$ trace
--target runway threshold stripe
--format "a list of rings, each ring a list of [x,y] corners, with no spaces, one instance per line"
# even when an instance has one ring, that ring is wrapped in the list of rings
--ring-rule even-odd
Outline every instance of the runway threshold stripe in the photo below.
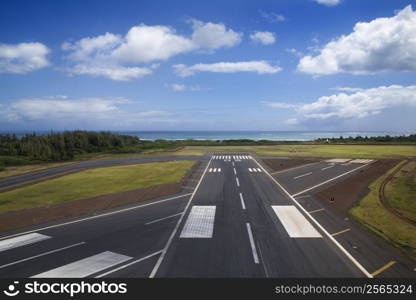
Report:
[[[214,225],[215,214],[216,210],[216,206],[193,206],[189,214],[179,238],[212,238]]]
[[[101,253],[88,257],[72,263],[44,272],[31,277],[32,278],[83,278],[88,276],[94,274],[131,259],[132,257],[127,256],[108,251],[106,251]]]
[[[311,224],[295,206],[291,205],[284,205],[280,206],[272,206],[272,208],[287,232],[291,238],[321,238],[321,235]]]
[[[295,177],[293,177],[293,179],[297,179],[303,177],[308,176],[312,174],[312,172],[309,172]]]
[[[0,241],[0,252],[27,245],[51,238],[50,236],[45,235],[37,233],[30,233],[28,234],[19,236],[3,240]]]
[[[251,228],[250,223],[246,223],[247,230],[251,247],[252,252],[253,256],[253,257],[255,264],[259,264],[259,261],[257,251],[254,240]]]

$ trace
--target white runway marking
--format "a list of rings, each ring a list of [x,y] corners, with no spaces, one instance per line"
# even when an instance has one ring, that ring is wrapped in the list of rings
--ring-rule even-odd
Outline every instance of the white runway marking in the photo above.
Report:
[[[252,169],[250,168],[248,168],[249,172],[252,172]]]
[[[357,163],[366,164],[374,161],[371,159],[354,159],[356,160],[351,160],[350,163]]]
[[[258,173],[259,172],[262,172],[260,168],[257,168]]]
[[[237,174],[236,170],[237,169],[233,168],[233,171],[235,175]]]
[[[251,247],[252,251],[253,257],[255,264],[259,264],[259,261],[256,248],[255,245],[253,236],[250,224],[248,223],[246,223],[247,230],[249,237]]]
[[[77,246],[84,244],[85,244],[85,242],[81,242],[72,245],[57,249],[46,252],[33,256],[10,263],[0,266],[0,269],[13,265],[30,260],[47,255],[57,252],[61,251]]]
[[[308,172],[310,173],[306,173],[292,178],[295,179],[296,179],[307,176],[312,174],[312,172]]]
[[[31,233],[29,234],[23,235],[16,237],[0,241],[0,252],[19,247],[26,245],[27,245],[51,238],[50,236],[42,235],[44,234],[35,233]]]
[[[135,260],[124,265],[116,268],[104,273],[97,276],[94,278],[101,278],[105,276],[120,270],[145,260],[159,254],[163,252],[163,250],[162,250],[155,252],[142,258]]]
[[[232,164],[233,168],[235,165],[233,161]]]
[[[352,159],[348,159],[336,158],[334,159],[330,159],[325,161],[325,162],[334,163],[345,163],[351,160]]]
[[[210,167],[209,172],[212,172],[212,168],[211,169]]]
[[[300,212],[295,206],[289,205],[284,205],[280,206],[271,206],[279,219],[288,233],[290,237],[295,238],[318,238],[322,237],[321,235],[310,223]]]
[[[182,215],[184,213],[182,212],[180,213],[179,213],[172,215],[162,218],[158,219],[145,223],[145,225],[148,225],[159,222],[160,221],[166,220],[167,219],[172,218],[176,216]]]
[[[242,207],[243,210],[247,209],[246,208],[245,203],[243,198],[242,193],[239,193],[240,198]]]
[[[218,168],[218,172],[221,172],[221,168]]]
[[[213,232],[214,222],[215,218],[216,206],[193,206],[189,214],[179,238],[212,238]]]
[[[215,168],[214,167],[213,172],[216,172],[217,170],[217,168]]]
[[[240,185],[238,177],[236,177],[236,183],[239,188],[240,186]]]
[[[321,169],[322,171],[327,169],[335,167],[333,166],[335,165],[332,165],[325,167]]]
[[[108,251],[103,252],[80,260],[36,275],[30,278],[83,278],[111,267],[124,262],[131,259],[131,257],[123,255]]]

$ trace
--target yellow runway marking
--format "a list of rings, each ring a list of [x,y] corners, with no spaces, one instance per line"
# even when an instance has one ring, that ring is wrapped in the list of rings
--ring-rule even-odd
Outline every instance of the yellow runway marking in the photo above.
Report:
[[[385,265],[372,273],[370,274],[374,277],[378,275],[386,270],[392,266],[397,262],[395,261],[391,261]]]
[[[313,213],[323,211],[326,209],[324,208],[320,208],[322,209],[318,209],[311,211],[309,211],[309,213]]]
[[[331,234],[332,236],[336,236],[343,233],[347,232],[351,230],[352,229],[348,228],[346,229],[341,231]]]

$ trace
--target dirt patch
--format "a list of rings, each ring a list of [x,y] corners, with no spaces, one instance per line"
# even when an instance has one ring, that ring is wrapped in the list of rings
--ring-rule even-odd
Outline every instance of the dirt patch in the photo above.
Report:
[[[119,206],[141,201],[148,200],[169,195],[176,194],[182,191],[184,186],[188,185],[188,182],[194,173],[199,169],[201,162],[197,161],[182,179],[178,182],[171,183],[138,189],[117,193],[97,196],[90,198],[60,203],[53,205],[7,212],[0,214],[0,231],[4,231],[58,220],[71,217],[91,214],[98,211],[113,208]]]
[[[315,194],[316,198],[326,206],[336,211],[345,212],[349,210],[355,203],[367,195],[369,191],[368,186],[374,181],[400,162],[400,160],[378,160],[365,169],[361,169],[359,173],[349,178]],[[329,201],[332,197],[334,201]]]
[[[303,165],[320,161],[320,159],[310,158],[289,158],[285,159],[279,158],[273,159],[275,158],[271,159],[262,159],[263,162],[274,171],[279,171]]]

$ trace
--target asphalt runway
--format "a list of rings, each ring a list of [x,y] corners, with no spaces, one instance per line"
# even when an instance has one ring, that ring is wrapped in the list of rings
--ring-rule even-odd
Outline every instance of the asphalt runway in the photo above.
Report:
[[[294,197],[290,196],[321,183],[330,184],[359,172],[359,167],[366,168],[367,164],[350,164],[321,162],[269,175],[266,169],[250,156],[240,154],[215,156],[201,166],[206,169],[194,190],[188,193],[137,203],[98,213],[94,216],[75,218],[0,234],[0,277],[60,277],[64,276],[81,277],[303,277],[370,277],[375,276],[414,277],[415,273],[385,242],[339,216],[333,214],[320,205],[309,192]]]

